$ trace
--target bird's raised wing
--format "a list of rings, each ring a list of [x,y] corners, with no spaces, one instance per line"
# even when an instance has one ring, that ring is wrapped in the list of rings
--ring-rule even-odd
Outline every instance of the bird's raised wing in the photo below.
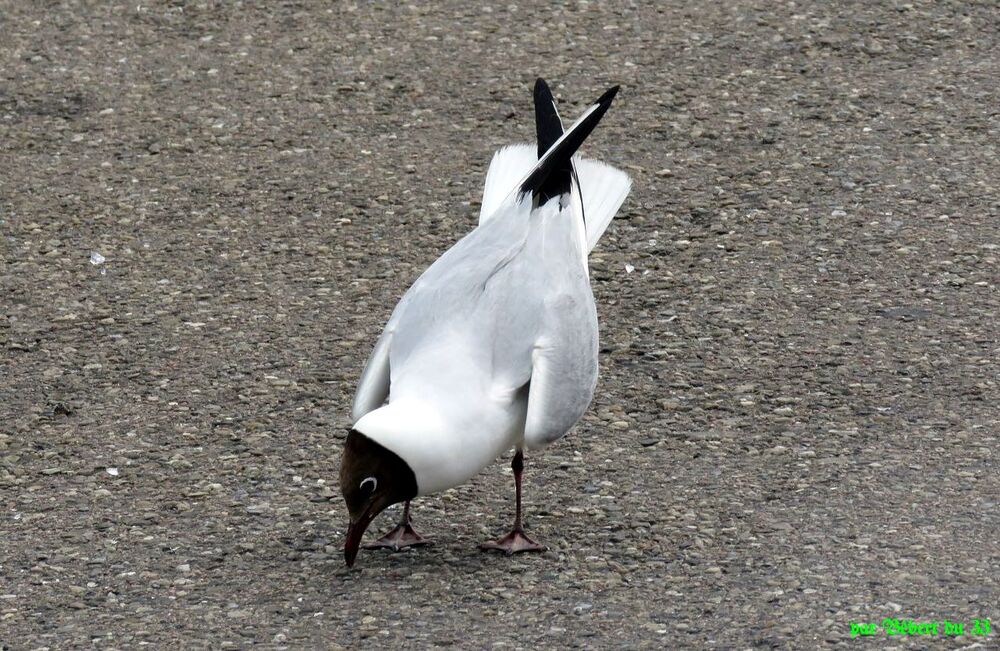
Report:
[[[537,145],[510,145],[496,152],[488,169],[481,207],[480,224],[491,218],[508,197],[512,189],[537,165],[538,161],[563,135],[563,126],[550,89],[543,79],[536,81],[534,93]],[[552,175],[566,183],[572,181],[572,200],[577,206],[586,231],[587,252],[593,249],[631,190],[631,179],[623,172],[606,164],[574,155],[570,161],[571,174],[558,170]],[[543,198],[566,188],[540,188]]]

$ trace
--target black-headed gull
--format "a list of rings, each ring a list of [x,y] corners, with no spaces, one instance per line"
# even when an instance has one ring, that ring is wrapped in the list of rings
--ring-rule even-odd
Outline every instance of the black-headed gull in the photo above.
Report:
[[[598,323],[586,259],[629,192],[632,181],[621,171],[574,154],[608,109],[619,88],[610,88],[564,133],[549,87],[539,78],[535,86],[537,145],[513,145],[496,152],[487,174],[479,225],[442,255],[416,281],[397,304],[363,371],[353,405],[354,425],[347,438],[340,473],[341,488],[351,517],[344,550],[348,567],[354,563],[363,534],[375,516],[391,504],[406,502],[400,525],[374,545],[398,548],[426,543],[410,525],[409,500],[465,483],[507,450],[515,449],[512,465],[516,491],[516,516],[512,533],[481,547],[511,553],[545,549],[524,535],[521,518],[521,481],[524,449],[538,449],[562,437],[579,420],[592,400],[598,374]]]

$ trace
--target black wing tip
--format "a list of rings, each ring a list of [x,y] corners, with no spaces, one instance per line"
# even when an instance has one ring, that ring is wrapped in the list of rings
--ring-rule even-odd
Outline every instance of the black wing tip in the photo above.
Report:
[[[541,158],[544,154],[559,138],[563,132],[563,127],[558,115],[550,88],[543,78],[537,78],[534,90],[534,103],[538,157]]]
[[[592,105],[597,107],[588,118],[592,123],[591,127],[586,131],[587,135],[601,119],[607,111],[620,89],[620,85],[615,85],[603,93]]]
[[[616,85],[608,89],[592,104],[588,114],[577,124],[560,144],[557,151],[550,151],[563,134],[552,100],[545,101],[546,95],[551,98],[550,90],[543,78],[537,78],[535,85],[536,125],[539,138],[539,164],[521,185],[520,191],[522,195],[530,193],[543,200],[568,192],[573,171],[571,160],[573,155],[601,120],[620,89],[620,85]],[[548,122],[546,116],[550,110],[555,119],[554,125],[558,130],[545,128]],[[542,162],[543,154],[547,154],[548,158]],[[556,130],[554,139],[550,134]]]
[[[538,77],[535,82],[533,92],[535,101],[552,101],[554,98],[549,85],[544,78]],[[616,84],[605,91],[593,104],[602,104],[609,105],[614,99],[620,90],[620,84]]]
[[[610,88],[595,101],[595,104],[609,106],[618,93],[620,89],[620,85],[615,85]]]
[[[534,103],[536,114],[536,120],[540,115],[544,120],[555,114],[554,98],[550,88],[543,78],[538,78],[536,81],[533,94]]]

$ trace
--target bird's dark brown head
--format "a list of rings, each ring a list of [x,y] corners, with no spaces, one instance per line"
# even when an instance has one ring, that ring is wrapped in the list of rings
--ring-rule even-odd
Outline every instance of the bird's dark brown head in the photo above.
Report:
[[[373,519],[390,505],[412,499],[417,496],[417,485],[414,473],[401,457],[352,428],[347,437],[340,470],[340,485],[350,516],[350,522],[345,543],[345,561],[348,566],[353,566],[363,534]]]

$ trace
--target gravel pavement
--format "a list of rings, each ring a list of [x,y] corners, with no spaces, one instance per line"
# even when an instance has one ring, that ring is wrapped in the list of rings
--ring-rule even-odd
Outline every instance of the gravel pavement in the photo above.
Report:
[[[973,634],[973,619],[1000,621],[999,421],[1000,12],[993,1],[782,2],[519,3],[478,10],[468,3],[27,2],[0,0],[0,649],[141,648],[547,648],[714,649],[997,648],[999,637]],[[436,545],[399,554],[363,551],[353,572],[344,567],[341,549],[346,517],[336,473],[356,378],[394,303],[422,269],[475,224],[485,169],[496,146],[533,138],[530,86],[539,74],[549,79],[568,117],[615,82],[623,91],[585,150],[630,172],[636,188],[590,260],[602,329],[601,379],[592,408],[571,435],[526,461],[527,530],[551,551],[511,558],[480,553],[475,544],[505,531],[514,509],[508,458],[499,460],[468,485],[414,503],[415,523]],[[962,635],[887,635],[886,618],[965,623]],[[870,640],[852,638],[852,623],[879,623]],[[371,533],[390,527],[394,509],[374,523]]]

